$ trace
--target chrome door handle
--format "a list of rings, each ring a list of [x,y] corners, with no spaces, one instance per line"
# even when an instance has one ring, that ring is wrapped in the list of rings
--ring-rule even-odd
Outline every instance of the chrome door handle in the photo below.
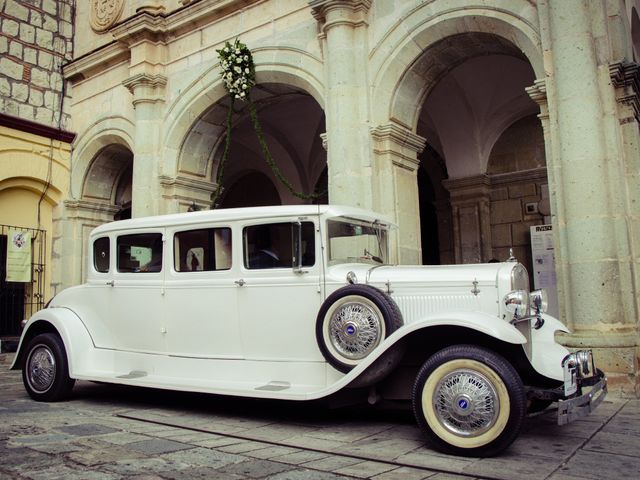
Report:
[[[106,282],[106,285],[108,285],[112,287],[115,285],[114,280],[110,280],[112,281]]]
[[[234,282],[235,284],[241,287],[245,285],[246,282],[242,279],[239,279]]]

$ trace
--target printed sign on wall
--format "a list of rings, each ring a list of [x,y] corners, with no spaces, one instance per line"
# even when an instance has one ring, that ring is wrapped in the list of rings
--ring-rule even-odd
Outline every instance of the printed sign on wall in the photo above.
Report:
[[[31,242],[32,236],[31,232],[10,228],[8,231],[7,254],[6,261],[6,282],[31,282],[32,258],[32,253]]]
[[[544,289],[548,292],[549,304],[547,312],[554,317],[559,317],[555,263],[553,235],[552,225],[540,225],[531,227],[530,226],[533,267],[534,289]]]

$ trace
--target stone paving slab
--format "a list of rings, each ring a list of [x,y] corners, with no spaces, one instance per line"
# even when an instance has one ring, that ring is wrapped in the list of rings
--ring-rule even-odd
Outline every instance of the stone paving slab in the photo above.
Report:
[[[447,456],[434,451],[425,441],[410,415],[362,409],[352,410],[325,410],[312,406],[296,405],[142,389],[79,382],[70,401],[48,404],[30,401],[21,384],[19,373],[0,370],[0,479],[50,479],[165,480],[188,479],[337,480],[363,478],[382,480],[458,480],[469,479],[566,480],[612,478],[612,472],[621,472],[624,478],[640,478],[640,401],[607,399],[593,416],[563,427],[557,427],[552,411],[525,421],[522,434],[509,450],[496,458],[480,459]]]

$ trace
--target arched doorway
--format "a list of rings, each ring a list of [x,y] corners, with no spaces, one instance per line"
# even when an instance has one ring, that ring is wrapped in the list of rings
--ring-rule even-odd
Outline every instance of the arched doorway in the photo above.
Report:
[[[86,174],[82,192],[82,198],[89,201],[110,206],[115,212],[110,220],[118,220],[131,218],[131,198],[132,182],[133,154],[126,146],[115,143],[107,146],[98,151],[90,164]]]
[[[420,197],[430,201],[421,201],[422,221],[436,212],[439,242],[437,246],[429,239],[430,231],[422,227],[423,259],[431,261],[439,256],[441,263],[466,263],[485,262],[494,258],[505,259],[510,247],[514,247],[516,255],[526,264],[530,263],[529,246],[525,238],[529,224],[543,223],[540,215],[526,215],[525,204],[539,202],[541,193],[540,185],[547,182],[539,179],[531,186],[517,176],[517,172],[524,172],[530,165],[520,157],[523,151],[536,150],[540,145],[542,136],[530,135],[532,125],[520,123],[527,117],[541,126],[536,116],[538,108],[524,90],[535,82],[535,74],[528,60],[514,44],[497,35],[474,32],[450,36],[436,43],[424,51],[422,56],[440,67],[424,80],[429,86],[418,120],[417,133],[427,140],[428,147],[421,156],[423,168],[418,175]],[[544,144],[540,154],[544,160]],[[492,170],[487,169],[491,160]]]
[[[295,191],[306,195],[326,191],[326,151],[323,147],[321,135],[325,132],[325,119],[323,110],[314,98],[303,90],[279,83],[260,83],[253,88],[252,97],[270,154],[283,175]],[[250,119],[248,104],[236,100],[232,120],[231,144],[222,179],[222,192],[216,204],[221,208],[275,204],[294,204],[310,202],[312,200],[298,198],[287,189],[267,163],[263,150]],[[191,126],[181,147],[178,173],[197,174],[213,182],[217,180],[226,141],[226,123],[230,99],[226,96],[205,111]]]

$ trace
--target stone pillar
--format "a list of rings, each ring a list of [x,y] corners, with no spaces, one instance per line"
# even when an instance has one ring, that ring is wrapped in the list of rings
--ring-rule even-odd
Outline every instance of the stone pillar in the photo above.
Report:
[[[143,73],[132,76],[122,83],[133,93],[136,124],[132,184],[132,218],[157,214],[162,211],[160,200],[162,196],[159,177],[160,146],[162,142],[160,135],[162,129],[165,77],[161,75],[155,75]]]
[[[492,258],[491,228],[491,195],[490,181],[486,174],[468,178],[448,180],[443,181],[443,186],[449,191],[452,215],[454,260],[456,264],[486,262]]]
[[[391,261],[403,264],[421,264],[421,240],[417,172],[419,165],[418,155],[426,145],[425,139],[396,124],[390,124],[377,127],[371,131],[373,142],[375,180],[373,184],[375,200],[373,206],[375,210],[389,215],[398,223],[401,236],[393,231],[392,245],[393,249]]]
[[[327,153],[329,198],[331,203],[344,204],[369,208],[373,207],[371,151],[367,122],[368,113],[367,56],[366,17],[372,0],[311,0],[312,13],[321,26],[320,37],[324,46],[327,90],[326,118],[328,149]]]
[[[554,229],[558,229],[559,250],[556,259],[562,288],[559,300],[573,334],[564,338],[566,344],[573,348],[592,347],[601,366],[609,375],[612,388],[630,393],[638,391],[637,354],[638,335],[637,324],[637,293],[633,278],[629,222],[626,204],[630,200],[622,186],[625,182],[622,166],[623,152],[620,147],[620,125],[611,81],[606,49],[594,39],[606,30],[603,4],[581,0],[551,0],[539,7],[549,23],[549,39],[545,49],[550,50],[547,85],[552,145],[550,162],[553,179],[552,188],[557,189],[554,204]]]
[[[176,213],[188,211],[190,209],[203,210],[207,210],[211,208],[211,196],[216,189],[217,183],[180,175],[174,178],[161,175],[160,182],[163,189],[163,194],[165,210],[159,213]]]
[[[117,206],[104,203],[76,200],[66,200],[56,208],[54,214],[52,243],[54,247],[52,258],[52,296],[64,289],[81,283],[86,280],[88,238],[92,229],[98,226],[111,221],[118,210]]]

